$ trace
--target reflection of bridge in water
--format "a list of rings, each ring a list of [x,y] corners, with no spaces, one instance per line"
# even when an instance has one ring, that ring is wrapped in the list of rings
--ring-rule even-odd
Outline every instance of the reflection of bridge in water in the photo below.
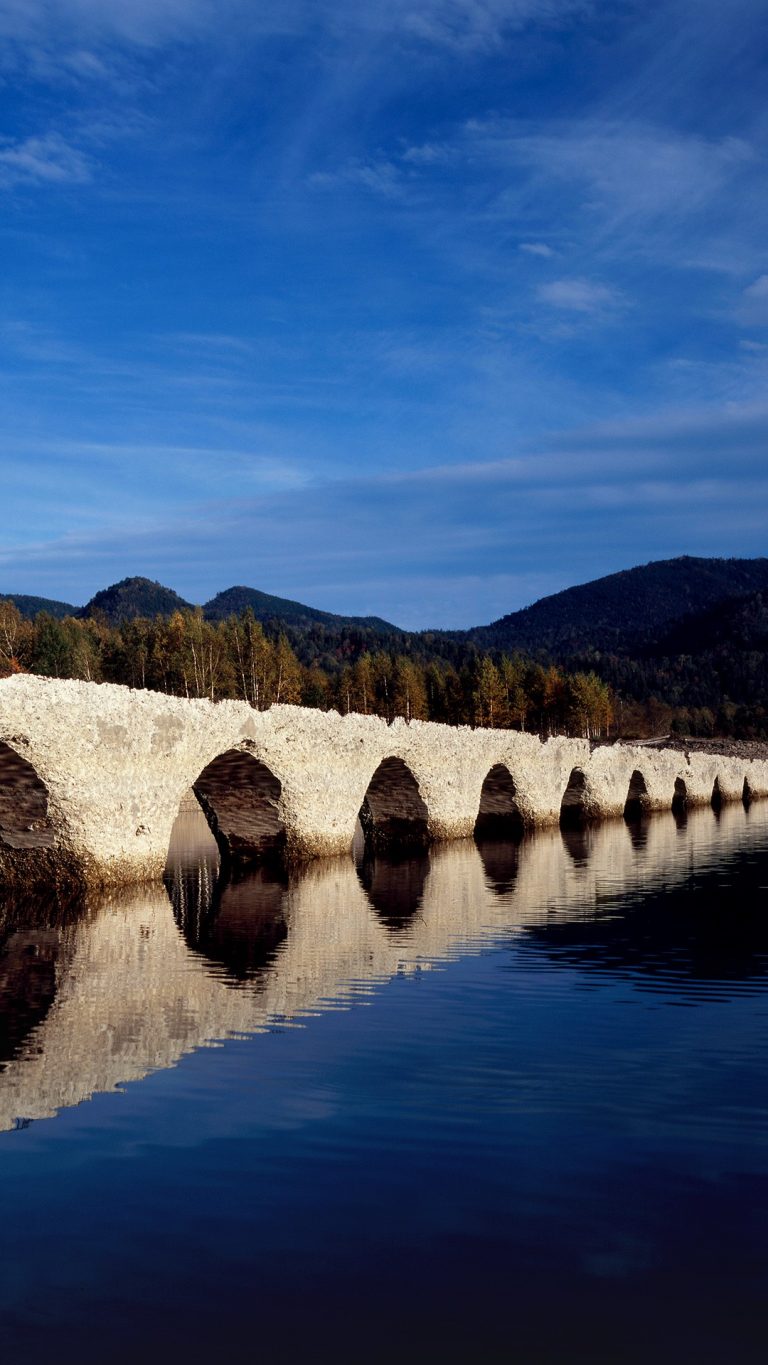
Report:
[[[331,1008],[340,1009],[397,974],[412,973],[480,948],[500,936],[552,946],[560,939],[580,961],[599,945],[601,915],[611,924],[627,902],[686,885],[694,868],[703,872],[768,835],[768,809],[733,807],[692,813],[686,821],[659,815],[634,828],[615,821],[575,832],[543,831],[516,844],[452,842],[398,863],[376,856],[320,862],[289,878],[269,868],[217,882],[215,848],[195,807],[183,808],[174,836],[175,849],[165,883],[101,898],[78,915],[63,908],[50,915],[36,911],[37,929],[21,912],[15,925],[8,913],[0,962],[0,1128],[12,1127],[18,1119],[38,1118],[177,1062],[184,1054],[220,1038],[254,1033]]]

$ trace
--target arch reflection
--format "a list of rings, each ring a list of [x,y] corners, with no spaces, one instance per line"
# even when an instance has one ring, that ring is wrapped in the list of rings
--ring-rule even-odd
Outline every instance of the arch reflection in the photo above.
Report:
[[[580,822],[572,825],[567,823],[561,825],[560,831],[562,843],[576,867],[582,868],[588,865],[590,858],[593,840],[593,829],[588,823]]]
[[[763,900],[768,807],[758,802],[748,816],[739,803],[729,803],[717,823],[708,809],[693,810],[684,830],[661,813],[647,821],[644,854],[638,857],[620,820],[572,834],[544,830],[516,845],[477,846],[469,840],[440,845],[426,856],[393,863],[378,858],[361,874],[350,858],[314,864],[284,880],[266,870],[217,880],[217,861],[169,869],[166,887],[148,886],[97,898],[69,922],[57,906],[41,905],[37,921],[0,910],[0,1022],[0,1130],[13,1127],[18,1117],[38,1118],[167,1066],[209,1040],[254,1033],[328,1009],[342,1008],[388,979],[497,944],[526,953],[528,964],[549,961],[576,966],[598,981],[607,971],[653,988],[666,984],[694,1004],[710,981],[720,998],[765,986],[768,957]]]
[[[272,963],[281,945],[289,935],[285,895],[288,878],[279,866],[269,865],[244,869],[225,867],[220,871],[203,862],[180,864],[167,870],[165,879],[176,922],[189,948],[219,970],[233,983],[254,983]]]
[[[367,846],[363,856],[356,861],[357,875],[370,903],[382,924],[389,930],[396,932],[408,927],[421,908],[425,885],[430,866],[429,856],[425,851],[401,858],[373,854]]]
[[[487,883],[491,890],[499,895],[505,895],[513,891],[518,875],[522,846],[521,842],[502,842],[498,840],[483,840],[476,838],[476,844],[482,863]]]

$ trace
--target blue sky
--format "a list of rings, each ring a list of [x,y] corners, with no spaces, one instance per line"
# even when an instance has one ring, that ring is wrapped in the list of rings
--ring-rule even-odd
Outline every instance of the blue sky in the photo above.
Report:
[[[85,601],[96,589],[131,573],[156,577],[197,602],[239,582],[337,611],[379,614],[409,627],[483,623],[553,590],[653,558],[690,554],[755,555],[768,553],[768,195],[766,188],[768,6],[748,0],[381,0],[0,0],[0,487],[0,589]]]

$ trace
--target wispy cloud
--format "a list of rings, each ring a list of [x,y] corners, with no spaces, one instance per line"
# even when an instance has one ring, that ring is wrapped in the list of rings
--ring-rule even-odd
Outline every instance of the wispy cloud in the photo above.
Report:
[[[286,34],[315,25],[330,31],[356,29],[464,51],[494,47],[504,35],[530,25],[555,26],[591,12],[592,0],[418,0],[392,0],[381,6],[360,6],[353,0],[259,0],[257,7],[241,0],[3,0],[0,16],[0,36],[26,41],[52,29],[144,45],[181,41],[227,28],[253,35]]]
[[[402,195],[404,188],[399,169],[391,160],[379,160],[370,162],[352,161],[331,171],[315,171],[309,177],[310,186],[317,189],[336,189],[340,187],[357,187],[388,199],[396,199]]]
[[[563,278],[540,284],[537,290],[538,298],[550,307],[568,312],[603,316],[623,306],[625,301],[618,291],[597,281],[581,278]]]
[[[463,51],[482,50],[498,46],[504,36],[530,24],[545,25],[558,24],[589,13],[593,7],[589,0],[423,0],[418,8],[409,3],[395,3],[390,6],[390,22],[397,24],[404,34],[410,34],[429,43]]]
[[[16,184],[45,185],[84,184],[92,178],[92,161],[79,148],[71,144],[57,132],[51,132],[41,136],[29,137],[21,141],[0,143],[0,185],[11,186]]]
[[[546,244],[541,242],[520,242],[518,249],[528,255],[545,259],[551,259],[555,254],[552,248]]]
[[[138,570],[165,577],[191,597],[237,579],[345,610],[407,606],[413,620],[451,622],[451,593],[464,594],[467,622],[523,602],[484,599],[483,580],[513,594],[550,572],[546,589],[657,554],[760,549],[767,417],[755,401],[765,389],[765,132],[755,54],[767,22],[764,0],[680,0],[595,6],[576,0],[208,0],[0,0],[0,50],[8,119],[0,153],[0,184],[7,187],[5,317],[0,356],[5,541],[35,543],[51,577],[98,563],[97,582]],[[424,597],[408,606],[410,581]]]
[[[688,219],[713,200],[753,162],[757,153],[747,141],[736,137],[706,138],[661,127],[616,121],[608,116],[535,126],[502,119],[469,121],[464,135],[468,149],[493,161],[502,169],[524,171],[532,177],[525,194],[543,194],[548,186],[570,186],[582,197],[571,206],[613,226],[632,221],[647,223],[669,214],[675,219]],[[509,190],[503,192],[498,204],[511,207],[514,201]]]
[[[744,326],[755,326],[759,327],[768,326],[768,274],[762,274],[744,289],[737,310],[737,318]]]
[[[207,501],[193,466],[213,465],[227,452],[167,448],[151,454],[158,467],[170,463],[175,486],[186,491],[173,508],[154,499],[142,511],[117,497],[109,520],[97,504],[73,533],[66,508],[61,509],[59,524],[24,547],[6,536],[0,559],[6,586],[66,594],[68,581],[87,566],[89,591],[131,571],[162,578],[193,600],[203,600],[229,582],[240,581],[337,611],[375,612],[410,626],[474,624],[526,603],[539,593],[646,559],[681,553],[761,553],[768,506],[768,480],[764,459],[768,412],[765,406],[721,412],[710,405],[566,433],[516,458],[313,480],[309,486],[238,481],[235,452],[221,469],[221,485],[238,487],[238,497],[223,497],[211,478]],[[131,446],[110,446],[81,452],[83,471],[94,458],[121,474],[139,454]]]

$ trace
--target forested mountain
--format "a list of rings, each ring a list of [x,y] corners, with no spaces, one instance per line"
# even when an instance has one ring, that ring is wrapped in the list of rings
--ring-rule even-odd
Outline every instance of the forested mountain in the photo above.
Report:
[[[203,607],[192,607],[175,592],[145,578],[129,578],[96,595],[84,609],[33,597],[14,597],[21,618],[9,617],[4,641],[0,637],[0,670],[20,667],[56,675],[120,681],[193,695],[258,695],[258,705],[286,697],[285,677],[293,677],[289,693],[307,704],[462,722],[593,729],[603,727],[612,708],[622,734],[639,735],[671,730],[698,735],[728,734],[746,738],[768,738],[768,558],[723,560],[683,557],[634,568],[555,594],[487,626],[452,632],[405,632],[378,617],[344,617],[244,587],[228,588]],[[262,654],[259,688],[242,663],[256,641]]]
[[[596,652],[631,655],[644,652],[686,621],[694,637],[697,631],[696,620],[702,616],[702,640],[716,619],[704,620],[704,614],[755,592],[768,590],[768,559],[707,559],[686,556],[636,567],[551,595],[522,610],[509,614],[489,625],[459,633],[484,648],[525,651],[562,659]]]
[[[317,626],[322,627],[321,636],[325,647],[327,633],[336,638],[339,632],[361,630],[370,638],[388,638],[404,634],[400,628],[376,616],[358,617],[335,614],[244,586],[234,586],[219,593],[201,608],[205,619],[215,622],[222,621],[247,609],[263,624],[273,623],[279,627],[291,626],[299,635]],[[82,608],[52,599],[22,594],[0,594],[0,600],[12,601],[23,618],[31,621],[42,611],[58,620],[69,616],[84,619],[100,616],[113,625],[130,620],[170,615],[177,610],[194,610],[194,606],[173,590],[145,577],[128,577],[99,592]]]
[[[205,618],[212,621],[226,620],[231,615],[239,615],[244,609],[250,609],[256,619],[264,623],[275,621],[283,625],[289,624],[302,628],[308,628],[316,624],[324,625],[331,629],[354,628],[358,627],[388,636],[403,634],[399,628],[378,617],[352,617],[334,614],[290,600],[268,594],[248,587],[236,586],[219,593],[203,607]]]
[[[170,616],[175,610],[191,610],[192,606],[171,589],[165,587],[159,583],[143,577],[129,577],[99,592],[80,611],[73,613],[83,619],[100,616],[113,625],[140,618],[153,618],[157,616]]]
[[[0,594],[0,602],[5,601],[12,602],[24,619],[32,621],[41,611],[56,619],[63,619],[68,616],[76,616],[79,609],[72,605],[57,600],[24,594]]]
[[[528,653],[538,660],[581,671],[594,672],[611,687],[619,700],[620,726],[628,733],[670,730],[702,735],[733,734],[743,737],[768,737],[768,559],[708,559],[683,557],[645,565],[561,592],[462,636],[484,650]]]

